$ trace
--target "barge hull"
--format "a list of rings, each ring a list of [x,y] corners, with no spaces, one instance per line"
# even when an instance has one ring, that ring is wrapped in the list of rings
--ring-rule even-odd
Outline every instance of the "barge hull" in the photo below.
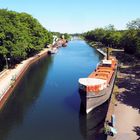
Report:
[[[81,102],[86,110],[86,112],[87,114],[93,110],[95,108],[99,106],[105,102],[109,99],[112,93],[113,89],[116,76],[117,71],[117,67],[116,65],[116,70],[115,70],[112,78],[109,85],[104,89],[100,91],[99,92],[99,93],[95,95],[95,93],[93,92],[86,92],[85,86],[80,85],[79,94],[80,92]]]

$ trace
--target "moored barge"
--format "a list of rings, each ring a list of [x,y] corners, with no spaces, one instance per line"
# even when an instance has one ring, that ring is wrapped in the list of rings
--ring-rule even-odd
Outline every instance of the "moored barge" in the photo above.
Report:
[[[81,101],[85,109],[86,113],[88,113],[94,109],[95,108],[102,104],[109,99],[110,96],[112,92],[116,75],[117,71],[117,61],[115,57],[110,56],[108,59],[104,58],[97,66],[96,70],[90,74],[87,78],[80,78],[79,81],[79,89],[80,93]]]

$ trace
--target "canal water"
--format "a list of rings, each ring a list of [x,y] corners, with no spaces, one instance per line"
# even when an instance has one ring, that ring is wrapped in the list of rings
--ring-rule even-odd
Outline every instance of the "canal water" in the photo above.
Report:
[[[77,40],[68,42],[68,47],[60,48],[57,54],[51,56],[47,56],[30,67],[22,79],[12,95],[6,105],[0,113],[0,140],[83,140],[104,139],[104,135],[102,135],[101,130],[105,116],[106,104],[97,109],[89,115],[87,116],[81,112],[80,99],[78,88],[78,79],[81,77],[86,77],[95,69],[96,65],[102,57],[95,49],[91,47],[85,42],[81,40]]]

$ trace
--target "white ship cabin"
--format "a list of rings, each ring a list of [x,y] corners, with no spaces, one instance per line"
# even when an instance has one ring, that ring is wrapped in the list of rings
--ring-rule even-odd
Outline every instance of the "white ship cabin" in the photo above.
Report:
[[[105,59],[101,61],[100,65],[104,67],[111,67],[112,63],[112,61],[111,60],[107,60]]]

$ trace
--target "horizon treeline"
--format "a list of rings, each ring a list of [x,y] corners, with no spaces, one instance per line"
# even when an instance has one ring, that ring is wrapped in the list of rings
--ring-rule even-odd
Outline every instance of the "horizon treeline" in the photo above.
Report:
[[[103,46],[108,46],[113,48],[124,49],[126,53],[132,54],[135,55],[140,58],[140,18],[138,18],[138,19],[130,21],[130,22],[126,24],[127,28],[126,30],[116,30],[114,27],[114,25],[111,25],[111,24],[104,28],[97,28],[93,30],[87,32],[83,34],[84,39],[90,42],[99,42],[103,44]]]
[[[51,32],[51,33],[59,38],[63,38],[64,35],[64,39],[69,40],[70,40],[71,37],[70,34],[66,33],[55,32]]]
[[[6,61],[7,61],[9,65],[13,65],[35,54],[41,50],[48,44],[52,43],[53,37],[52,33],[47,30],[39,23],[37,19],[34,18],[30,15],[26,13],[20,13],[13,11],[9,11],[6,9],[0,9],[0,69],[1,69],[6,65]]]

